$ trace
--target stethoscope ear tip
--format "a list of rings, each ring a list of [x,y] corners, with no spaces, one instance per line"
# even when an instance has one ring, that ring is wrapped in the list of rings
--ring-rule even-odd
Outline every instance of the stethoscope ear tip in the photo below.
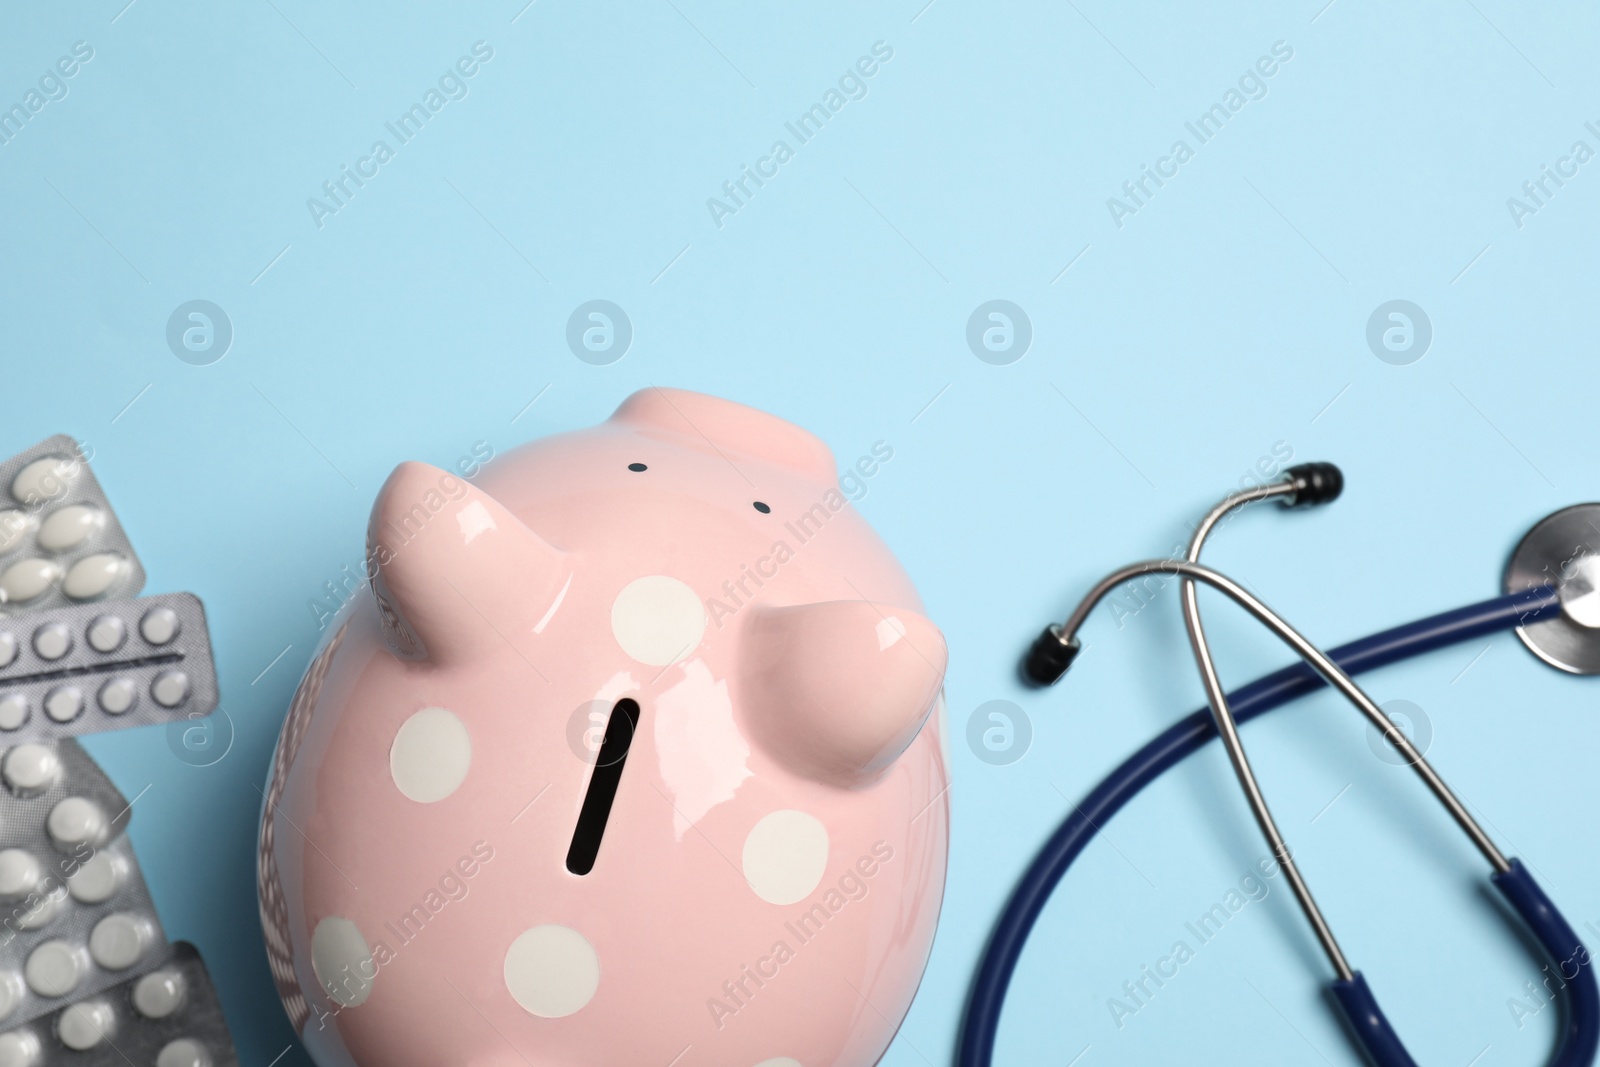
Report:
[[[1330,462],[1310,462],[1288,467],[1284,473],[1285,480],[1294,486],[1294,493],[1285,499],[1288,507],[1313,506],[1331,502],[1339,497],[1344,487],[1344,477],[1339,467]]]
[[[1050,624],[1035,640],[1021,663],[1021,673],[1024,681],[1033,686],[1042,687],[1054,684],[1065,674],[1081,649],[1081,645],[1076,637],[1064,638],[1059,624]]]

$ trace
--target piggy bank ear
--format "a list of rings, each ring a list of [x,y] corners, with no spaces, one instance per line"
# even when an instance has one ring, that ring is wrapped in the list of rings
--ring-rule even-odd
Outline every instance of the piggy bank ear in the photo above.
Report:
[[[835,461],[826,443],[798,426],[759,410],[715,397],[683,390],[649,387],[628,396],[612,416],[611,421],[626,424],[648,435],[664,433],[674,435],[674,441],[703,451],[741,454],[795,471],[818,485],[832,486],[838,476]]]
[[[520,647],[554,606],[571,574],[566,555],[531,531],[497,501],[463,479],[421,462],[406,462],[397,467],[381,489],[372,510],[367,537],[367,566],[381,615],[385,639],[395,655],[407,659],[454,660],[508,640]]]
[[[777,759],[808,777],[844,785],[861,785],[876,779],[905,751],[922,727],[942,686],[948,654],[943,636],[930,619],[907,609],[858,601],[839,601],[763,609],[751,619],[742,644],[743,674],[749,680],[747,724],[756,742]]]

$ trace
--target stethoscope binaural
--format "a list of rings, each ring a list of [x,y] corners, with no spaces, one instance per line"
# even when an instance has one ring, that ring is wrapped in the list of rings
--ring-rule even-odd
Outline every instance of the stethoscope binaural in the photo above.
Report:
[[[1064,623],[1051,625],[1037,638],[1023,663],[1023,674],[1035,685],[1052,685],[1068,670],[1080,649],[1077,633],[1094,607],[1117,586],[1142,576],[1159,573],[1180,575],[1184,621],[1209,704],[1154,738],[1096,786],[1047,841],[1014,890],[985,950],[969,998],[959,1044],[958,1067],[990,1067],[1006,988],[1034,923],[1073,861],[1109,818],[1158,775],[1220,736],[1258,824],[1337,976],[1330,988],[1355,1037],[1375,1067],[1416,1067],[1359,971],[1352,969],[1293,860],[1257,782],[1237,730],[1240,724],[1328,684],[1340,692],[1395,746],[1489,862],[1492,882],[1548,954],[1562,979],[1567,1008],[1551,1067],[1588,1067],[1600,1045],[1600,994],[1588,950],[1519,860],[1505,856],[1425,758],[1350,676],[1461,641],[1513,628],[1541,660],[1574,673],[1600,673],[1600,505],[1578,505],[1547,517],[1522,540],[1506,572],[1507,595],[1398,627],[1324,653],[1237,583],[1198,562],[1203,543],[1221,519],[1248,504],[1273,498],[1292,508],[1335,500],[1343,488],[1342,474],[1332,464],[1312,463],[1289,468],[1281,480],[1228,496],[1198,523],[1184,559],[1132,563],[1106,576],[1091,589]],[[1223,691],[1200,618],[1196,582],[1209,585],[1243,607],[1294,650],[1303,661],[1228,693]]]

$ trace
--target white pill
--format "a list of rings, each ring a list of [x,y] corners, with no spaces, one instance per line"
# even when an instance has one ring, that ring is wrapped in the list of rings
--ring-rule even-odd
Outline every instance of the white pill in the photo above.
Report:
[[[181,1006],[185,995],[185,987],[182,975],[178,971],[160,970],[147,975],[138,981],[133,990],[132,999],[135,1009],[146,1018],[159,1019],[169,1016]]]
[[[41,525],[38,536],[40,546],[51,552],[64,552],[77,547],[90,537],[101,524],[101,512],[91,505],[77,504],[58,509],[48,516]]]
[[[42,876],[42,868],[37,858],[30,852],[17,848],[0,849],[0,898],[9,901],[20,899],[36,889]]]
[[[11,694],[0,699],[0,730],[11,731],[17,729],[27,721],[29,710],[26,699],[20,694]]]
[[[100,690],[97,699],[101,708],[108,714],[119,715],[129,710],[135,702],[137,695],[137,687],[130,678],[118,678],[107,682]]]
[[[15,636],[9,632],[0,632],[0,669],[8,666],[15,660],[18,646]]]
[[[136,963],[148,945],[152,932],[147,921],[128,913],[115,913],[100,920],[91,931],[89,942],[89,952],[94,961],[107,970],[124,970]]]
[[[150,688],[151,694],[157,703],[166,708],[172,708],[181,704],[188,694],[189,684],[186,674],[182,671],[171,670],[160,673],[153,681]]]
[[[74,686],[60,686],[48,693],[43,704],[46,714],[56,723],[69,723],[80,715],[84,706],[84,700],[82,692]]]
[[[94,1000],[74,1004],[67,1008],[58,1019],[57,1029],[59,1038],[67,1047],[76,1051],[85,1051],[98,1045],[108,1037],[114,1021],[113,1009],[106,1001]]]
[[[43,870],[34,854],[24,848],[0,848],[0,901],[18,901],[38,887],[38,880],[43,877]]]
[[[40,899],[12,919],[18,928],[24,930],[32,930],[39,929],[49,924],[56,916],[65,897],[64,892],[56,891]]]
[[[49,814],[46,824],[48,833],[58,849],[70,853],[83,844],[98,844],[103,840],[107,830],[107,820],[105,814],[99,806],[86,798],[74,796],[58,801]]]
[[[9,1017],[15,1010],[25,994],[25,990],[20,975],[13,971],[7,971],[0,975],[0,1020]],[[0,1051],[0,1067],[5,1067],[4,1054]]]
[[[24,976],[28,987],[41,996],[60,997],[70,994],[82,981],[88,966],[86,955],[81,949],[65,941],[57,939],[44,942],[35,948],[29,956],[24,967]]]
[[[17,1030],[0,1035],[0,1067],[34,1067],[39,1061],[41,1050],[38,1038],[28,1030]]]
[[[32,644],[35,652],[42,660],[51,661],[60,659],[70,651],[72,646],[72,634],[65,624],[58,622],[42,625],[33,635]]]
[[[17,562],[0,574],[0,602],[21,604],[33,600],[48,590],[53,584],[61,579],[61,568],[49,559],[29,558]]]
[[[119,857],[104,851],[99,851],[78,867],[67,879],[67,890],[74,899],[83,904],[99,904],[111,898],[121,885],[126,874],[126,866]]]
[[[123,572],[125,564],[121,556],[112,553],[98,553],[83,558],[72,565],[62,584],[66,595],[76,600],[87,600],[103,595],[115,582]]]
[[[146,613],[140,623],[140,633],[148,643],[159,646],[169,643],[177,634],[180,628],[180,622],[177,615],[171,608],[157,607]]]
[[[157,1057],[156,1067],[210,1067],[212,1061],[204,1046],[190,1038],[179,1038],[163,1047]]]
[[[0,767],[0,775],[14,792],[27,796],[36,795],[45,791],[55,784],[61,773],[61,765],[58,755],[52,746],[34,743],[16,746],[9,751]]]
[[[14,509],[0,510],[0,555],[18,546],[24,539],[31,525],[29,517],[25,512]]]
[[[64,457],[47,456],[27,465],[17,474],[12,484],[12,495],[27,506],[54,499],[64,495],[78,472],[78,464]]]
[[[121,618],[113,615],[102,615],[94,619],[90,624],[87,631],[87,638],[91,647],[102,654],[116,651],[124,642],[126,635],[126,628]]]

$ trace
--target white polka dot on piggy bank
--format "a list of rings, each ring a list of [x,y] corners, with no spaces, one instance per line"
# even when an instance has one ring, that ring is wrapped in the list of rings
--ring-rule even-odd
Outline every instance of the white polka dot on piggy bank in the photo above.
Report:
[[[447,469],[403,462],[380,490],[368,526],[368,589],[318,616],[329,636],[309,666],[284,723],[263,809],[258,883],[268,959],[287,1012],[319,1067],[605,1062],[612,1067],[662,1067],[692,1045],[697,1062],[772,1067],[871,1067],[891,1042],[922,976],[940,906],[948,839],[947,769],[936,715],[947,650],[909,578],[839,489],[841,467],[819,439],[775,417],[709,396],[652,388],[630,397],[603,425],[501,451],[481,441]],[[882,440],[843,464],[852,496],[895,458]],[[108,954],[137,939],[105,935]]]

